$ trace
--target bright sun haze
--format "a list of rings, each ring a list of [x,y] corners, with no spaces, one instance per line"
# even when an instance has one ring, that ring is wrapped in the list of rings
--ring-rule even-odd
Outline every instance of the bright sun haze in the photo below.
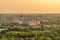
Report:
[[[60,13],[60,0],[0,0],[0,13],[19,13],[17,12],[22,13],[20,12],[27,13],[42,13],[46,12],[51,13],[58,13],[56,12]]]

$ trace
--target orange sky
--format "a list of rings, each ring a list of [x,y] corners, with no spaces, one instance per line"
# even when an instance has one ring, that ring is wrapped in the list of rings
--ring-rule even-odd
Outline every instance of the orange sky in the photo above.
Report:
[[[20,12],[27,13],[35,13],[48,12],[56,12],[60,13],[60,0],[0,0],[0,13],[19,13],[17,12],[22,13]]]

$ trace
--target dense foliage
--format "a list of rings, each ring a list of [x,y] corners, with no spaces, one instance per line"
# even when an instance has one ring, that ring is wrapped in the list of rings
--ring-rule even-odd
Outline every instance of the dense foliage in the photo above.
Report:
[[[38,28],[31,28],[25,29],[15,30],[18,29],[20,28],[16,28],[12,29],[13,28],[6,30],[2,31],[0,34],[0,40],[60,40],[60,27],[59,26],[57,27],[56,25],[55,27],[51,27],[47,29],[46,27],[43,28],[44,30],[43,29],[42,31],[42,27]]]

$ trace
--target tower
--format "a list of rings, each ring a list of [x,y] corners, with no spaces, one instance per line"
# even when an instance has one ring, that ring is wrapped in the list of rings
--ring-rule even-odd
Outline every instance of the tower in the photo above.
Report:
[[[21,12],[20,17],[23,17]]]

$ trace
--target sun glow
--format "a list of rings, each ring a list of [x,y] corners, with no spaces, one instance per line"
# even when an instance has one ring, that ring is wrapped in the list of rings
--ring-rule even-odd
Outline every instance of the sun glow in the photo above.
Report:
[[[29,12],[30,13],[35,12],[33,13],[38,12],[60,12],[60,0],[0,0],[0,13],[8,13],[12,12],[10,13],[15,12],[13,13],[17,12],[15,13],[22,12]]]

